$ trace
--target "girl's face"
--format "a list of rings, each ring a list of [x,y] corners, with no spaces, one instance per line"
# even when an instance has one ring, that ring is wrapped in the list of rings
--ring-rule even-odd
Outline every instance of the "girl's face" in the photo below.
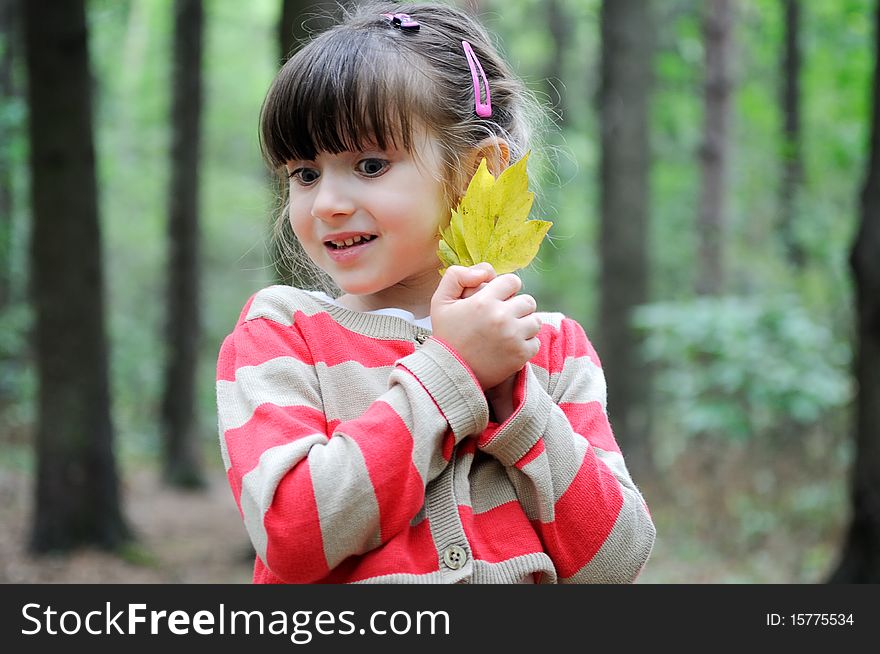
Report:
[[[295,160],[286,162],[290,181],[290,219],[294,231],[309,256],[344,291],[343,303],[362,310],[394,306],[422,314],[439,282],[438,227],[448,213],[443,191],[441,154],[437,142],[424,131],[415,140],[418,156],[403,149],[358,151],[335,154],[321,153],[312,161]]]

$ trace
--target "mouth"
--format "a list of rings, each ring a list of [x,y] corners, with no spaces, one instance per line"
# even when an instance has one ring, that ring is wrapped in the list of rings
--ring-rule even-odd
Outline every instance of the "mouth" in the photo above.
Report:
[[[348,249],[356,246],[363,245],[376,239],[377,235],[362,234],[343,239],[338,239],[325,241],[324,245],[331,250],[335,251]]]

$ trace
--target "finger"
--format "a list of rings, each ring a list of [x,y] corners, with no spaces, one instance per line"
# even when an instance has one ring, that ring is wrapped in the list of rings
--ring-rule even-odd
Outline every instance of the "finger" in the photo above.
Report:
[[[492,265],[487,262],[482,262],[466,268],[467,270],[472,272],[477,276],[473,279],[481,280],[476,284],[469,284],[469,287],[474,287],[483,285],[497,276]]]
[[[470,297],[480,290],[486,286],[487,282],[482,282],[479,286],[475,287],[471,287],[465,288],[461,296],[462,299]]]
[[[536,316],[531,315],[518,320],[518,326],[523,337],[527,340],[537,336],[541,329],[542,323]]]
[[[459,299],[466,288],[475,287],[486,280],[490,274],[495,274],[484,267],[471,267],[467,268],[460,266],[450,266],[445,272],[434,296],[439,300],[448,300]]]
[[[516,274],[508,273],[496,277],[489,282],[480,292],[500,300],[507,300],[518,292],[522,286],[522,281]]]
[[[521,318],[533,314],[537,308],[537,303],[533,296],[526,294],[520,294],[522,295],[517,295],[506,301],[510,308],[514,317]]]
[[[476,264],[471,268],[478,268],[488,270],[491,274],[493,279],[496,275],[494,268],[491,263],[487,262],[481,262]]]
[[[536,337],[528,339],[525,342],[530,359],[536,356],[540,349],[540,340]]]

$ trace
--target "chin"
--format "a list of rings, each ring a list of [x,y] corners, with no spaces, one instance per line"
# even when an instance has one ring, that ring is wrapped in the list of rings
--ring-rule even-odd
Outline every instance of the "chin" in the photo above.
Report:
[[[353,280],[348,281],[342,280],[334,280],[336,284],[344,294],[351,295],[368,295],[377,293],[385,288],[377,284],[360,282]]]

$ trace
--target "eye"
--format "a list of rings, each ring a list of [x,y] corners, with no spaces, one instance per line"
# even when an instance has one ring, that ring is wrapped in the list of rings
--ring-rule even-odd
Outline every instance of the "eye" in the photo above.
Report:
[[[377,158],[366,158],[361,160],[357,164],[357,170],[362,174],[368,177],[377,177],[384,173],[390,165],[388,160]]]
[[[314,168],[300,167],[289,173],[289,178],[294,181],[303,186],[309,186],[315,182],[320,176],[319,172]]]

